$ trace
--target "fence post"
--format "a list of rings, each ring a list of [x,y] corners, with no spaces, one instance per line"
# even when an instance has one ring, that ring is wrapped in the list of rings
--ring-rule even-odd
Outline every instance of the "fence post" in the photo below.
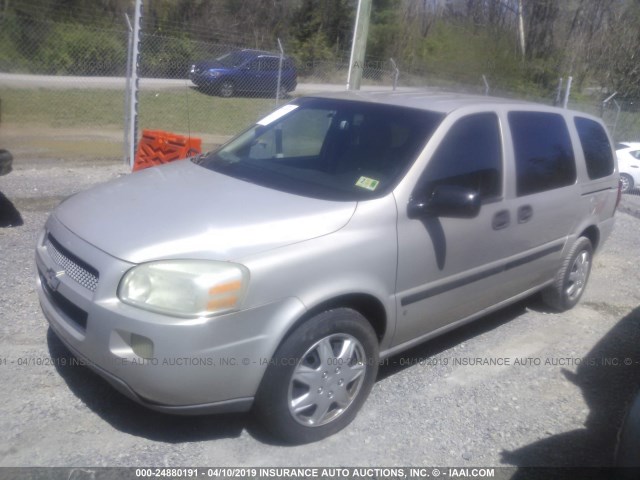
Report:
[[[483,73],[482,78],[485,88],[484,95],[487,96],[489,95],[490,90],[490,86],[485,75]]]
[[[131,90],[129,85],[131,74],[132,55],[133,43],[133,28],[131,22],[127,13],[124,14],[127,25],[128,32],[126,69],[125,78],[124,124],[124,141],[123,160],[125,164],[130,164],[129,156],[131,151],[131,144],[130,131],[128,127],[130,122],[130,112],[129,110]]]
[[[601,108],[601,117],[604,118],[605,110],[606,107],[609,102],[616,96],[618,92],[616,91],[604,100],[602,101]]]
[[[563,77],[560,77],[559,80],[558,86],[556,92],[556,96],[553,105],[556,106],[560,104],[561,100],[563,81]]]
[[[399,70],[396,63],[393,58],[389,58],[392,65],[393,71],[393,91],[395,91],[396,90],[399,76]]]
[[[563,104],[563,108],[568,108],[569,96],[570,96],[572,81],[572,76],[569,76],[567,80],[567,87],[566,87],[564,99]]]
[[[277,87],[276,94],[275,107],[277,108],[279,104],[279,100],[281,93],[281,79],[283,62],[284,52],[280,38],[277,39],[280,52],[279,63],[278,73],[277,80]]]
[[[128,124],[125,128],[128,130],[129,142],[129,164],[132,169],[134,164],[137,141],[138,111],[138,102],[139,80],[138,76],[139,62],[139,51],[140,35],[142,16],[142,0],[136,0],[133,30],[133,36],[131,56],[131,68],[130,77],[127,82],[127,97],[129,101],[128,110]]]
[[[616,116],[611,134],[615,141],[616,132],[619,119],[621,111],[621,107],[619,103],[614,99],[612,100],[615,105],[617,110],[616,115]]]

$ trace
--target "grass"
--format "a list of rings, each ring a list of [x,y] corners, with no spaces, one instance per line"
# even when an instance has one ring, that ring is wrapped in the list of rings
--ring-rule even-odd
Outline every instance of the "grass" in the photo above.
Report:
[[[141,129],[165,129],[177,133],[190,131],[216,135],[231,135],[248,126],[261,116],[272,110],[275,105],[274,99],[266,98],[236,98],[228,99],[207,95],[190,88],[182,88],[154,91],[141,91],[139,98],[139,125]],[[83,89],[0,89],[0,97],[2,104],[2,122],[18,125],[44,125],[55,128],[83,127],[103,127],[122,128],[124,115],[124,92],[115,90]]]
[[[13,89],[0,87],[0,142],[7,148],[20,150],[27,155],[57,157],[121,157],[124,126],[124,92],[116,90],[84,89]],[[199,136],[203,138],[203,148],[208,149],[250,125],[275,108],[274,98],[249,98],[243,97],[227,99],[208,95],[187,87],[152,91],[141,91],[139,98],[139,129],[164,130],[183,135]]]

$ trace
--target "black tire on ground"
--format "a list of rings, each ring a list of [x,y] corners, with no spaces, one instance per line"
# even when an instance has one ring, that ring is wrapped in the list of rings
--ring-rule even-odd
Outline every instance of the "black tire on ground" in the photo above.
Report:
[[[8,174],[12,171],[12,164],[13,158],[10,152],[4,149],[0,149],[0,176]]]
[[[554,283],[542,291],[542,299],[548,306],[560,312],[568,310],[574,307],[578,302],[584,292],[589,277],[593,255],[593,247],[589,239],[585,237],[579,237],[564,259],[561,267],[556,276]]]
[[[259,421],[272,436],[286,443],[299,444],[314,442],[340,431],[352,421],[368,396],[376,378],[378,367],[378,341],[371,325],[360,313],[347,308],[339,308],[321,313],[304,322],[285,338],[274,355],[260,385],[254,404],[254,413]]]
[[[219,90],[219,94],[221,97],[228,98],[233,97],[233,96],[235,92],[235,86],[233,82],[229,80],[224,80],[220,85]]]

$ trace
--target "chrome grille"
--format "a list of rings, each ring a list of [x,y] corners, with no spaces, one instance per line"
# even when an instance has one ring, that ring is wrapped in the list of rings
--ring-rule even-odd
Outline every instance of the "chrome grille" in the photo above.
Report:
[[[87,264],[76,257],[65,249],[49,234],[45,241],[45,246],[50,256],[64,271],[66,275],[85,288],[93,292],[96,290],[99,278],[97,270]]]

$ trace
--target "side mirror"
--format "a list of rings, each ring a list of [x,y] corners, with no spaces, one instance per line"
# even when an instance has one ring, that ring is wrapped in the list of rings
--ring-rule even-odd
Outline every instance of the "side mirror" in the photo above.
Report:
[[[480,195],[475,191],[467,188],[449,185],[436,186],[429,198],[425,199],[413,199],[409,202],[408,209],[408,217],[414,219],[418,218],[433,217],[472,218],[477,216],[480,210],[481,203]]]

